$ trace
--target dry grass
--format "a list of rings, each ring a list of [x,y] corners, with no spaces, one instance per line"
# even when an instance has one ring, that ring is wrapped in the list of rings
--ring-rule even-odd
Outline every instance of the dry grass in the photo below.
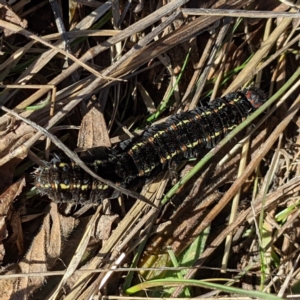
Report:
[[[200,9],[186,0],[176,0],[164,5],[151,1],[128,7],[122,2],[77,1],[70,10],[64,6],[60,10],[45,1],[37,5],[33,0],[23,7],[21,1],[11,8],[0,3],[2,14],[0,26],[3,30],[0,66],[2,86],[0,104],[3,112],[0,118],[1,231],[1,299],[97,299],[104,294],[107,299],[129,298],[126,294],[140,293],[129,297],[135,299],[156,299],[162,297],[214,297],[244,295],[238,299],[254,297],[273,299],[299,293],[299,198],[300,182],[298,158],[299,153],[299,40],[299,14],[295,8],[275,1],[266,1],[258,6],[246,0],[206,3],[205,9]],[[124,195],[117,200],[105,201],[97,207],[67,207],[50,202],[46,197],[29,192],[33,166],[51,158],[51,153],[58,150],[42,132],[4,112],[8,108],[43,127],[59,138],[58,142],[72,150],[92,149],[113,146],[155,122],[175,113],[193,108],[209,96],[214,98],[239,89],[253,83],[265,91],[269,101],[209,153],[203,152],[203,158],[199,163],[189,162],[180,168],[177,183],[167,173],[158,175],[137,192],[159,206],[160,210]],[[61,11],[72,16],[68,29],[63,25]]]

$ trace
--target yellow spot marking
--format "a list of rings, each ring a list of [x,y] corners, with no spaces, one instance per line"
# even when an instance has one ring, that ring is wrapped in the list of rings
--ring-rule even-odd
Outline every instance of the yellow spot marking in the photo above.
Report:
[[[61,162],[59,165],[60,168],[62,168],[66,166],[68,166],[68,164],[66,163]]]
[[[177,151],[173,151],[175,152],[171,153],[171,156],[174,157],[177,155]]]
[[[240,96],[234,99],[233,98],[233,102],[239,102],[241,98]]]
[[[88,189],[88,185],[81,185],[81,190],[83,191]]]
[[[154,136],[154,138],[155,138],[159,137],[165,133],[165,132],[163,129],[162,131],[158,131]]]
[[[228,130],[232,130],[238,125],[233,125],[230,127],[228,127]]]
[[[145,144],[143,143],[140,143],[136,144],[130,149],[134,150],[139,148],[143,146]]]
[[[65,190],[70,189],[70,185],[66,185],[63,183],[61,183],[60,186],[61,189]]]
[[[143,171],[145,172],[143,173],[147,174],[151,172],[151,168],[149,168]]]

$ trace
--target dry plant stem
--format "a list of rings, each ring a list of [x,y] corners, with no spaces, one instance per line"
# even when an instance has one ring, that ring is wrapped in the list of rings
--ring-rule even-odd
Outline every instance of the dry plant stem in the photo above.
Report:
[[[206,83],[206,80],[213,63],[213,62],[215,59],[215,55],[216,55],[220,45],[218,44],[217,39],[221,37],[224,37],[224,35],[220,35],[220,32],[219,34],[211,51],[210,50],[210,55],[206,65],[202,73],[201,74],[198,82],[199,82],[197,89],[191,101],[191,103],[189,107],[192,109],[196,107],[199,101],[201,94]]]
[[[270,163],[269,169],[267,173],[264,177],[264,179],[261,185],[260,191],[257,196],[260,197],[265,197],[269,188],[270,182],[271,182],[274,175],[275,174],[278,162],[280,151],[282,144],[282,134],[280,134],[278,138],[278,141],[276,149],[272,158],[271,165]]]
[[[74,38],[98,36],[106,36],[110,37],[120,33],[122,31],[120,30],[104,29],[101,29],[97,30],[88,30],[70,31],[65,33],[65,35],[69,38]],[[43,36],[44,41],[45,40],[57,40],[62,38],[62,34],[58,33],[52,33],[54,34],[50,34]]]
[[[49,129],[60,120],[64,117],[66,113],[72,110],[82,100],[87,97],[96,89],[103,84],[103,80],[96,80],[88,87],[80,92],[76,100],[71,101],[49,121],[47,129]],[[78,65],[74,64],[68,68],[68,69],[49,83],[56,84],[65,78],[77,69]],[[44,94],[42,91],[38,91],[21,104],[24,106],[26,104],[27,107],[29,105]],[[125,38],[124,32],[131,32],[133,28],[129,27],[121,33],[110,39],[104,43],[106,45],[109,40],[112,42],[116,42],[124,37]],[[27,145],[30,146],[35,142],[41,137],[41,133],[38,133],[28,141]],[[171,7],[175,6],[165,5],[160,11],[156,11],[156,18],[161,16],[162,13],[166,14],[166,6]],[[114,65],[106,70],[103,74],[108,74],[118,66],[122,60],[120,60]],[[144,27],[150,26],[145,19],[148,19],[148,16],[136,24]],[[107,46],[97,46],[99,51],[93,51],[93,56],[104,50],[108,48]],[[0,127],[5,125],[7,121],[7,117],[2,117],[0,120]],[[91,58],[90,52],[87,56],[86,53],[81,59],[87,60]],[[178,1],[180,4],[185,1]],[[151,19],[152,22],[156,20]],[[148,58],[146,58],[148,62]],[[20,108],[20,106],[17,107]]]
[[[203,15],[220,16],[224,16],[246,18],[268,18],[266,19],[275,18],[282,18],[295,19],[300,18],[300,13],[296,12],[297,13],[289,12],[274,12],[270,11],[246,10],[216,9],[210,9],[212,8],[207,9],[203,8],[195,9],[182,8],[182,13],[188,15]]]
[[[176,76],[174,73],[171,62],[168,56],[166,55],[159,55],[158,58],[167,70],[171,77],[169,81],[168,86],[164,94],[162,99],[166,99],[170,94],[172,91],[173,89],[174,91],[174,97],[177,104],[177,106],[180,102],[180,98],[179,89],[178,85],[176,85]],[[156,110],[152,112],[154,113]]]
[[[153,58],[154,58],[170,49],[179,43],[182,43],[187,41],[191,38],[205,31],[210,29],[209,27],[220,19],[216,17],[212,18],[199,18],[182,27],[178,30],[170,34],[151,44],[137,52],[135,56],[131,57],[126,63],[119,67],[117,71],[111,74],[118,76],[125,73],[126,70],[131,70],[136,68]]]
[[[300,41],[300,34],[297,36],[286,45],[287,46],[282,47],[272,55],[265,61],[254,68],[249,74],[245,75],[245,78],[241,81],[242,85],[241,86],[251,79],[254,75],[261,71],[273,61],[283,53],[291,47],[291,46]]]
[[[224,240],[227,235],[247,220],[254,218],[259,214],[262,208],[262,198],[258,198],[254,204],[254,212],[251,207],[245,211],[239,214],[234,222],[230,225],[211,243],[210,247],[205,250],[197,261],[194,266],[200,267],[204,264],[206,260],[218,247]],[[265,203],[266,204],[265,209],[269,207],[273,204],[278,201],[282,198],[285,198],[294,194],[300,192],[300,177],[298,176],[292,179],[287,183],[279,188],[275,191],[267,196]],[[186,279],[193,277],[197,269],[192,269],[194,270],[189,271],[185,277]],[[176,297],[180,293],[182,288],[178,287],[171,297]]]
[[[109,295],[107,296],[101,296],[101,299],[104,300],[145,300],[145,297],[141,297],[137,296],[133,297],[134,296],[126,296],[128,297],[122,296]],[[204,299],[211,300],[216,300],[214,299],[223,300],[229,300],[233,298],[227,297],[222,297],[218,295],[218,297],[209,297]],[[168,300],[186,300],[195,299],[193,298],[181,297],[171,298],[173,297],[168,297]],[[166,298],[158,297],[149,297],[148,294],[146,300],[161,300]],[[250,300],[254,298],[249,297],[244,297],[238,296],[240,297],[236,297],[233,299],[244,300]],[[94,298],[91,300],[99,300],[99,298]]]
[[[50,113],[50,117],[53,117],[55,110],[56,91],[56,86],[55,86],[52,91],[51,100]],[[48,160],[49,160],[50,154],[51,147],[50,149],[51,144],[51,140],[48,138],[46,139],[45,152],[45,159]]]
[[[258,240],[259,246],[260,244],[261,249],[264,249],[263,242],[264,240],[262,236],[262,232],[261,232],[260,228],[264,228],[266,231],[266,226],[263,225],[264,218],[264,210],[262,209],[260,216],[260,218],[259,225],[256,219],[254,219],[255,229],[256,227],[256,233]],[[263,38],[263,43],[268,40],[271,31],[272,21],[271,19],[268,19],[265,26]],[[268,190],[269,182],[266,187],[261,187],[261,189],[259,190],[263,191],[263,199],[265,199]],[[260,83],[262,78],[262,72],[260,72],[256,75],[255,81]],[[272,172],[272,168],[274,167],[274,163],[273,165],[271,164],[270,170],[269,170],[267,175],[264,177],[268,179],[264,182],[268,182],[269,177]],[[253,198],[260,195],[255,195],[255,192],[258,192],[254,190],[252,198]],[[261,257],[262,261],[262,265],[265,261],[266,257]],[[271,88],[269,98],[273,93],[273,89],[271,95]],[[280,144],[280,139],[281,135],[279,137],[279,142]],[[276,75],[276,72],[274,72],[273,77],[275,73]],[[273,82],[273,80],[270,81]],[[264,281],[263,278],[262,281]]]
[[[154,43],[150,45],[147,48],[143,49],[139,52],[137,52],[136,56],[131,58],[132,64],[125,63],[127,69],[129,68],[131,70],[146,62],[145,57],[149,62],[149,59],[156,57],[171,48],[176,44],[181,43],[202,32],[201,30],[203,30],[216,21],[220,18],[201,18],[193,21],[189,24],[183,27],[169,35]],[[240,6],[247,3],[247,1],[235,1],[230,1],[230,3],[228,4]],[[120,74],[125,73],[119,68],[118,72],[113,74],[118,76]],[[144,17],[143,21],[146,19]],[[166,7],[167,5],[163,7],[162,8]]]
[[[236,90],[244,84],[249,80],[249,78],[253,76],[254,72],[258,65],[267,54],[274,45],[280,36],[287,28],[291,23],[293,19],[283,19],[279,26],[275,28],[266,41],[262,43],[261,47],[260,48],[253,56],[242,71],[241,71],[237,77],[230,85],[224,93],[225,94],[227,94],[232,91]]]
[[[258,152],[256,157],[249,163],[241,177],[238,178],[235,182],[229,189],[226,194],[222,197],[218,204],[211,210],[203,221],[200,227],[202,231],[210,225],[212,221],[221,211],[224,207],[236,193],[241,185],[250,175],[254,170],[259,163],[270,149],[276,141],[278,137],[283,131],[291,121],[298,111],[300,107],[300,95],[298,97],[288,111],[284,119],[276,128],[266,141],[264,145]],[[216,249],[219,244],[218,238],[217,237],[210,247],[201,255],[200,259],[203,264],[201,257],[206,258]],[[227,228],[225,231],[229,233],[240,223],[236,221],[227,227],[232,229],[228,231]],[[182,288],[180,286],[173,294],[174,297],[178,296]],[[270,195],[276,194],[280,195],[280,191],[284,193],[281,186],[276,192]],[[293,185],[295,178],[288,182],[285,186]],[[194,273],[193,271],[187,274],[185,278],[190,278]],[[240,221],[240,216],[236,219]],[[260,202],[263,201],[260,197]],[[299,181],[299,178],[297,176],[297,180]],[[223,235],[222,240],[225,239]],[[267,199],[271,198],[269,196]],[[266,204],[268,203],[266,200]]]
[[[275,286],[278,281],[280,281],[280,286],[282,283],[282,278],[285,277],[286,277],[286,273],[285,266],[279,268],[281,269],[274,275],[272,275],[272,277],[269,283],[263,290],[263,292],[265,292],[274,286]]]
[[[83,62],[87,62],[102,52],[108,49],[113,45],[129,37],[133,34],[137,32],[141,31],[148,27],[152,24],[158,21],[165,15],[178,8],[182,5],[188,2],[188,0],[176,0],[164,6],[153,13],[132,25],[123,30],[103,43],[92,48],[79,59]],[[41,63],[43,62],[47,63],[50,59],[56,55],[56,51],[50,50],[45,53],[31,66],[27,69],[25,74],[34,74],[40,70],[44,64],[42,66]],[[48,83],[56,85],[69,76],[81,66],[74,64],[67,69],[62,72],[62,73]],[[25,100],[26,102],[21,109],[30,105],[45,94],[39,91]],[[90,27],[93,23],[88,20],[84,22],[87,24],[82,24],[86,18],[78,24],[74,30],[83,29]],[[96,9],[92,14],[101,17],[102,15],[99,16],[99,11],[103,12],[102,5],[101,8]],[[23,82],[29,79],[24,77],[17,80]],[[33,69],[36,65],[41,66],[37,69]],[[10,97],[6,97],[5,100],[7,101],[11,98],[11,94]],[[2,123],[0,119],[0,127]],[[0,96],[0,101],[2,100]]]
[[[52,89],[54,91],[56,91],[56,86],[54,85],[48,84],[44,85],[32,84],[24,85],[12,84],[4,85],[0,84],[1,89],[2,88],[15,89],[42,89],[45,93],[45,91],[47,92]]]
[[[249,135],[247,140],[244,144],[242,150],[241,156],[238,173],[238,177],[240,177],[244,171],[247,162],[247,158],[250,146],[250,140]],[[233,235],[231,232],[226,238],[225,245],[224,253],[222,261],[222,272],[225,273],[230,255]],[[229,224],[230,224],[235,220],[240,200],[241,186],[233,199],[232,204],[230,216],[229,220]]]
[[[224,74],[224,70],[226,62],[227,62],[227,58],[229,51],[228,51],[232,38],[232,36],[230,36],[230,39],[225,46],[226,47],[221,48],[221,53],[218,55],[221,55],[222,58],[221,59],[220,65],[218,69],[218,72],[216,82],[215,81],[213,92],[210,98],[213,99],[215,99],[216,98],[218,89],[221,84]]]
[[[124,259],[125,259],[126,255],[125,253],[121,253],[121,254],[111,266],[112,271],[106,273],[101,281],[99,286],[98,288],[99,290],[107,283],[108,285],[108,279],[114,274],[114,270],[121,264]],[[94,295],[95,293],[96,292],[91,293]],[[89,297],[90,298],[92,295],[89,296]]]
[[[132,240],[132,233],[135,232],[141,231],[143,226],[147,231],[151,230],[151,225],[156,218],[157,214],[158,214],[158,210],[151,210],[131,229],[132,225],[135,225],[131,221],[135,216],[131,214],[127,214],[125,218],[124,218],[122,222],[126,223],[127,217],[131,226],[127,228],[125,228],[119,224],[118,228],[119,229],[119,237],[115,237],[114,239],[118,245],[114,244],[113,246],[114,250],[110,255],[110,260],[114,260],[118,258],[123,249],[127,246],[129,241],[129,236]],[[146,192],[142,194],[151,200],[155,197],[155,203],[159,203],[164,191],[166,183],[165,179],[160,189],[154,188],[160,183],[154,183],[150,185],[149,190],[145,187]],[[84,299],[89,298],[93,295],[95,290],[98,289],[98,285],[102,283],[103,274],[98,276],[98,277],[84,292],[84,294],[80,296]],[[140,215],[140,212],[136,210],[133,211]],[[112,265],[115,263],[113,261]],[[137,236],[135,233],[135,237]],[[108,267],[111,268],[111,266]]]
[[[84,234],[68,267],[63,277],[53,293],[49,299],[51,300],[55,300],[58,296],[59,293],[61,289],[70,277],[76,270],[76,269],[81,261],[87,246],[88,246],[89,241],[95,226],[96,221],[99,217],[102,209],[102,205],[99,205],[96,211],[90,220],[87,226],[86,230]]]
[[[213,46],[214,41],[212,37],[211,36],[205,46],[205,48],[199,61],[196,67],[196,69],[191,80],[189,85],[181,101],[181,102],[185,104],[185,103],[192,94],[193,91],[199,77],[204,67],[205,62],[209,56],[209,52],[210,53]],[[193,109],[194,108],[190,105],[189,104],[189,109]],[[181,112],[182,111],[181,109],[177,112]]]
[[[300,20],[300,19],[298,19],[296,24],[293,24],[293,27],[291,31],[290,31],[288,36],[286,40],[284,41],[283,46],[286,46],[287,44],[295,34],[295,32],[299,30]]]
[[[212,52],[214,54],[213,57],[210,57],[207,68],[207,75],[209,71],[209,70],[214,64],[215,57],[218,51],[221,49],[223,41],[231,25],[230,26],[230,22],[228,18],[225,18],[224,21],[225,24],[223,26],[220,31],[216,40],[216,43]],[[216,98],[218,87],[219,89],[219,82],[217,82],[214,85],[211,97],[209,98],[212,100]],[[196,95],[200,98],[200,96],[202,92],[202,89],[200,94]]]
[[[139,247],[136,252],[140,255],[135,255],[135,261],[131,262],[131,265],[136,265],[137,262],[141,254],[146,242],[146,238],[149,234],[157,217],[159,210],[155,211],[151,209],[147,214],[143,216],[141,220],[125,235],[122,233],[123,237],[120,236],[121,243],[118,243],[117,247],[115,247],[111,257],[117,257],[121,252],[128,244],[132,240],[138,240]],[[149,187],[150,191],[147,190],[147,187],[145,187],[146,192],[142,194],[149,199],[155,197],[155,203],[158,205],[162,197],[168,181],[168,176],[164,176],[162,180],[162,184],[159,182],[152,183]],[[131,287],[131,282],[134,272],[132,272],[131,277],[129,273],[126,277],[126,280],[124,284],[123,289],[124,290],[126,286]],[[142,241],[136,238],[142,234]],[[132,245],[132,249],[136,249],[136,245]],[[144,232],[141,231],[144,227]],[[129,249],[130,254],[132,250]],[[157,185],[159,187],[157,190]],[[124,217],[127,218],[127,216]]]
[[[111,73],[117,70],[122,68],[122,64],[126,66],[128,60],[130,61],[133,56],[137,56],[142,50],[145,46],[146,46],[160,33],[168,26],[181,14],[180,11],[176,11],[165,20],[165,22],[157,26],[152,32],[147,35],[141,40],[130,50],[124,55],[122,57],[118,62],[105,70],[104,72],[108,72]],[[121,75],[129,71],[132,72],[133,68],[129,69],[131,70],[125,71]],[[148,62],[149,58],[147,58]]]
[[[142,229],[149,220],[152,221],[154,215],[152,214],[154,213],[158,214],[160,210],[150,210],[139,222],[118,247],[115,251],[120,252],[128,243],[131,240],[136,236],[137,236]],[[158,205],[160,201],[166,187],[168,180],[169,179],[163,179],[162,184],[158,190],[157,196],[155,197],[156,199],[155,204]],[[146,193],[145,196],[148,198],[152,198]]]
[[[109,254],[115,246],[127,233],[129,229],[137,220],[141,215],[145,207],[145,203],[140,202],[136,202],[127,214],[127,217],[122,220],[119,224],[117,228],[103,246],[103,247],[98,253],[97,257],[93,258],[90,264],[89,263],[89,268],[93,269],[98,268],[102,261],[106,259]],[[89,274],[82,274],[81,276],[75,284],[70,294],[66,296],[65,300],[70,300],[77,299],[85,284],[90,278],[93,275]],[[148,215],[155,214],[155,210],[151,209]]]
[[[20,17],[24,18],[25,16],[34,12],[40,8],[48,4],[50,2],[47,0],[43,1],[41,1],[36,5],[35,5],[31,8],[25,11],[20,14]]]
[[[1,20],[0,21],[0,28],[6,28],[13,31],[17,33],[19,33],[27,37],[39,42],[52,49],[59,53],[63,54],[64,55],[79,65],[93,74],[98,77],[105,78],[109,80],[121,80],[107,76],[104,76],[100,73],[94,69],[89,66],[85,63],[78,59],[73,55],[58,47],[51,44],[43,39],[24,29],[23,28],[8,22]]]
[[[68,102],[76,96],[83,88],[87,86],[94,80],[94,76],[92,75],[91,75],[87,77],[62,89],[56,93],[56,102],[61,101],[67,98],[68,98],[66,102]]]
[[[298,1],[288,0],[281,0],[279,1],[290,7],[296,8],[299,9],[300,7],[299,3]]]
[[[284,283],[281,286],[280,290],[277,295],[279,297],[283,297],[286,292],[286,290],[288,290],[290,286],[293,281],[293,274],[295,271],[298,266],[299,268],[300,257],[300,253],[297,258],[294,262],[292,267],[285,279]]]
[[[179,12],[175,12],[165,20],[165,22],[159,25],[144,38],[138,42],[135,46],[124,55],[113,65],[105,70],[103,73],[109,73],[116,69],[119,66],[128,59],[132,56],[134,56],[136,52],[137,52],[148,44],[165,28],[169,26],[179,15],[180,14]],[[115,105],[114,109],[114,113],[111,121],[109,125],[109,129],[111,128],[113,120],[114,120],[114,114],[116,113],[117,109],[117,105]],[[87,91],[82,92],[83,95],[87,93],[89,93],[88,89],[92,89],[92,85],[91,85],[87,88]],[[96,80],[99,83],[93,86],[96,86],[100,84],[101,83]],[[117,99],[114,103],[118,103]]]
[[[189,269],[193,268],[198,270],[201,269],[205,269],[205,267],[201,268],[196,266],[197,267],[193,267],[188,266],[184,267],[165,267],[133,268],[122,268],[112,269],[108,268],[82,269],[76,270],[75,273],[80,274],[89,273],[87,274],[101,273],[105,273],[109,272],[113,270],[115,272],[124,272],[151,271],[180,271]],[[64,275],[66,271],[62,270],[63,271],[56,271],[40,272],[22,273],[8,274],[0,275],[0,280],[11,279],[16,278],[39,277],[62,276]],[[38,217],[45,215],[41,213],[35,216]],[[219,268],[213,268],[218,271],[219,271]]]
[[[0,69],[1,73],[0,78],[1,81],[6,78],[9,73],[13,67],[15,67],[19,61],[28,50],[33,46],[35,42],[33,41],[32,41],[28,43],[23,47],[19,48],[7,59],[0,65]]]
[[[96,90],[103,80],[98,78],[92,82],[86,87],[81,91],[77,95],[74,100],[72,100],[60,111],[50,120],[47,129],[49,129],[60,120],[70,111],[82,100],[86,98],[89,95],[95,90]],[[145,45],[156,35],[175,19],[178,14],[175,13],[168,18],[165,23],[161,25],[156,28],[144,39],[138,43],[136,47],[133,48],[128,52],[119,60],[113,65],[104,71],[103,74],[109,74],[121,64],[128,58],[130,58],[137,49],[136,48],[142,47]],[[30,139],[27,143],[29,147],[38,140],[42,133],[38,133]]]
[[[44,53],[33,63],[28,67],[16,81],[16,83],[24,84],[30,80],[34,74],[38,73],[58,52],[54,50],[49,50]],[[98,8],[89,15],[82,20],[77,25],[73,30],[75,31],[88,28],[102,16],[110,7],[110,1],[107,5],[105,4]],[[23,109],[30,105],[46,93],[38,92],[34,94],[26,100],[20,104],[17,108],[19,109]],[[70,75],[64,76],[65,72],[63,72],[57,77],[62,77],[59,82],[55,82],[55,79],[50,81],[49,84],[56,84],[63,80],[76,71],[79,66],[80,65],[74,64],[71,66],[77,66],[74,71],[70,72]],[[4,95],[4,97],[0,97],[0,104],[4,104],[14,96],[17,91],[13,91],[8,95]],[[55,45],[59,47],[62,44],[59,40]],[[3,124],[1,118],[0,121],[0,128]],[[69,38],[69,42],[72,42],[74,39]],[[69,67],[66,71],[70,69]]]
[[[300,214],[300,210],[297,210],[293,215],[292,217],[288,219],[286,223],[284,223],[284,225],[279,228],[276,234],[276,238],[274,240],[275,243],[282,235],[285,235],[286,230],[292,226],[293,226],[293,223],[298,219]],[[293,246],[294,244],[295,248],[299,250],[300,249],[300,245],[297,242],[293,241]],[[290,239],[290,237],[288,236],[285,238]]]
[[[62,33],[62,46],[64,50],[69,52],[68,45],[68,40],[65,34],[66,33],[66,29],[62,20],[61,7],[59,7],[57,1],[55,0],[49,0],[51,7],[53,11],[53,15],[54,15],[57,28],[58,31],[61,35]]]
[[[40,157],[38,157],[35,153],[30,150],[29,150],[27,154],[27,157],[34,162],[34,164],[38,165],[38,166],[42,167],[42,165]]]
[[[112,1],[112,13],[113,17],[112,21],[114,29],[120,29],[118,26],[120,18],[120,12],[119,1],[113,0]],[[118,59],[119,56],[120,58],[122,51],[122,43],[120,42],[116,44],[111,49],[111,53],[114,54],[111,58],[112,58],[112,62],[114,59]]]

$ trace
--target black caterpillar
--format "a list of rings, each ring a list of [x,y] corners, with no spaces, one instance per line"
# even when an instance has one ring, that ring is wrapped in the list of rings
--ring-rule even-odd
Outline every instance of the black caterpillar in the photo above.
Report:
[[[117,184],[124,187],[131,186],[142,178],[149,178],[164,168],[175,169],[182,160],[197,157],[201,148],[212,148],[225,136],[266,101],[263,91],[257,88],[251,87],[239,92],[235,92],[214,100],[204,107],[198,107],[193,110],[172,116],[164,123],[150,127],[139,137],[122,142],[103,159],[97,159],[87,164],[100,176]],[[70,202],[82,204],[87,203],[97,203],[106,198],[112,198],[118,195],[111,187],[94,179],[73,162],[69,161],[62,161],[56,157],[44,167],[37,169],[35,177],[35,184],[39,192],[46,195],[56,203]]]

